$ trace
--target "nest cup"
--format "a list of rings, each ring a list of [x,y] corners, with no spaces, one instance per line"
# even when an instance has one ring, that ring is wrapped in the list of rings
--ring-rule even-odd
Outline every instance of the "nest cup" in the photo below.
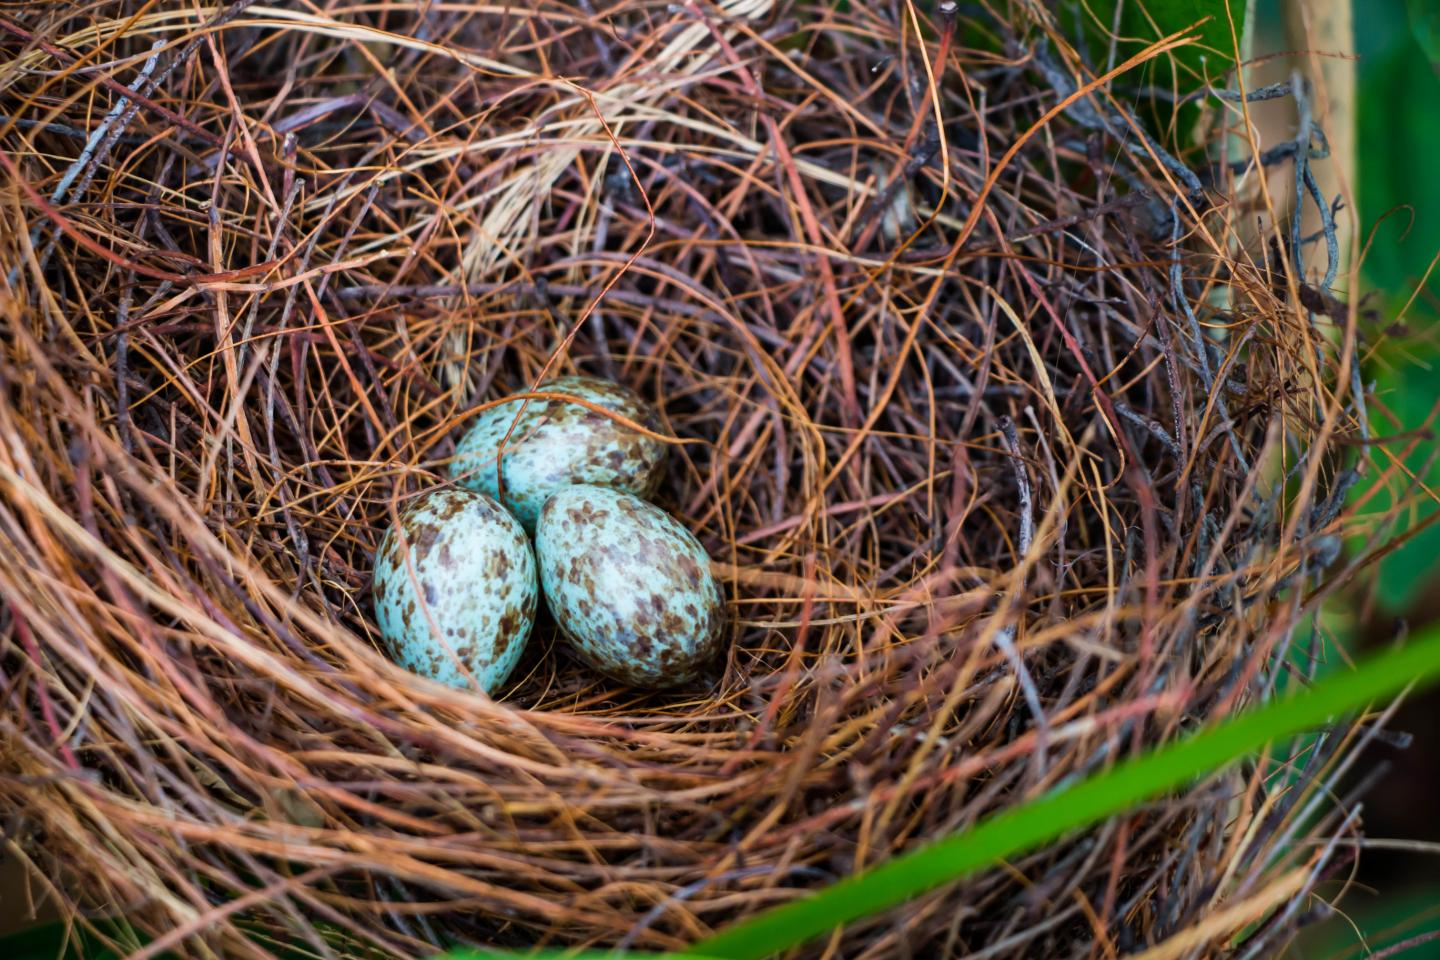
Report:
[[[1234,169],[1135,138],[1135,119],[1102,83],[1063,111],[1064,79],[1087,76],[1065,37],[1023,4],[969,26],[888,7],[728,0],[717,5],[379,8],[342,14],[266,7],[37,6],[0,34],[6,284],[0,291],[0,672],[5,854],[28,867],[33,893],[138,955],[271,956],[290,943],[327,955],[427,956],[442,944],[675,948],[1270,695],[1324,555],[1344,483],[1319,437],[1344,337],[1318,334],[1267,265],[1244,251],[1235,226],[1258,210]],[[543,620],[510,684],[495,699],[413,678],[381,655],[368,592],[374,548],[408,497],[444,481],[454,443],[479,406],[563,372],[612,377],[653,402],[671,446],[658,501],[698,535],[713,559],[732,624],[725,654],[700,681],[658,695],[621,687],[570,659]],[[1240,770],[893,910],[806,951],[828,956],[1066,956],[1140,949],[1181,933],[1295,866],[1338,828]],[[1195,947],[1236,957],[1279,944],[1302,918],[1284,911],[1242,940],[1213,929]],[[1279,509],[1288,469],[1309,477]],[[984,35],[1013,57],[958,42]]]

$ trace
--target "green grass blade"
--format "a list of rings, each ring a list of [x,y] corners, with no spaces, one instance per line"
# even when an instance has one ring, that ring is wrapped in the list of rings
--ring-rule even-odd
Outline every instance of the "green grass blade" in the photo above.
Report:
[[[896,858],[872,870],[838,882],[806,898],[777,907],[728,928],[693,947],[697,953],[726,960],[760,960],[857,919],[874,915],[924,892],[1036,848],[1216,770],[1269,744],[1396,694],[1409,684],[1433,681],[1440,672],[1440,629],[1431,629],[1406,646],[1369,659],[1352,672],[1330,676],[1297,695],[1266,705],[1149,753],[1130,759],[1075,785],[1042,796],[1022,806],[998,814],[965,831]]]

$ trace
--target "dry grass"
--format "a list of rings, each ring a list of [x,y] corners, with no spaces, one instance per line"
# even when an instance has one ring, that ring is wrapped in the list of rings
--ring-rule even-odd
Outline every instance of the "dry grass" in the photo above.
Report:
[[[1254,172],[1202,171],[1203,191],[1145,145],[1098,81],[1059,107],[1074,60],[1059,31],[1025,2],[950,28],[907,4],[575,2],[196,6],[100,0],[0,12],[0,242],[7,273],[0,291],[0,798],[8,811],[6,853],[33,863],[36,888],[82,918],[117,912],[187,955],[264,956],[283,943],[343,954],[365,943],[407,957],[448,941],[672,947],[1270,694],[1283,670],[1313,671],[1311,631],[1342,516],[1344,443],[1358,433],[1349,386],[1353,331],[1302,310],[1288,259],[1238,249],[1236,223],[1273,214],[1245,192]],[[372,551],[402,500],[442,480],[454,440],[478,404],[536,383],[546,371],[610,375],[653,399],[674,442],[662,501],[702,537],[726,581],[735,643],[704,685],[665,696],[619,689],[569,660],[542,623],[515,681],[498,701],[416,680],[380,656],[366,589]],[[1345,865],[1324,797],[1349,749],[1343,729],[1321,738],[1291,787],[1243,769],[815,946],[827,956],[1112,957],[1183,934],[1190,956],[1267,954],[1300,922],[1315,882]],[[1282,907],[1240,940],[1248,900]],[[1222,103],[1215,117],[1243,130],[1240,107]]]

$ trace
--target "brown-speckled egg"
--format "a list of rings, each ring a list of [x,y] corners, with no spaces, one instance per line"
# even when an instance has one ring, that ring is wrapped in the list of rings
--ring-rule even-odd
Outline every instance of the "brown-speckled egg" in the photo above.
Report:
[[[548,399],[531,399],[515,423],[522,400],[515,399],[482,412],[458,444],[450,473],[459,484],[502,500],[527,530],[533,532],[542,503],[557,487],[575,484],[590,484],[623,490],[647,498],[655,492],[661,477],[665,452],[663,443],[580,404]],[[659,425],[653,411],[629,389],[606,379],[572,376],[546,382],[538,392],[562,393],[611,411],[654,432]],[[498,449],[515,421],[503,458],[505,489],[501,498],[496,466]]]
[[[374,576],[375,613],[382,637],[397,663],[413,672],[460,688],[474,683],[491,693],[506,680],[520,657],[533,626],[537,600],[537,577],[531,545],[519,523],[490,497],[464,489],[439,489],[417,498],[383,538],[376,554]]]
[[[629,685],[653,689],[692,681],[722,648],[723,599],[709,568],[709,557],[694,535],[665,511],[631,494],[607,488],[583,485],[560,488],[545,502],[538,521],[536,545],[541,581],[549,609],[578,656],[596,669]]]

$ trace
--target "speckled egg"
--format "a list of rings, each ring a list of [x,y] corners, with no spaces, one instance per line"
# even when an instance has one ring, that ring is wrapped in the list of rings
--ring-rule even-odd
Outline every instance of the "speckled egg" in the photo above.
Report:
[[[527,530],[533,532],[544,499],[560,486],[588,484],[614,488],[648,498],[656,491],[663,467],[664,444],[580,404],[556,400],[530,400],[511,435],[503,457],[505,487],[503,501]],[[522,403],[517,398],[481,413],[459,443],[450,473],[459,484],[500,499],[496,462],[498,450]],[[653,411],[632,391],[612,381],[588,377],[563,377],[543,384],[538,391],[569,394],[653,430],[659,425]]]
[[[578,656],[596,669],[626,684],[654,689],[692,681],[722,648],[723,599],[709,568],[708,554],[694,536],[664,510],[631,494],[607,488],[580,485],[561,488],[546,500],[538,522],[536,548],[541,580],[549,609]]]
[[[530,543],[519,523],[489,496],[462,489],[438,489],[416,499],[382,540],[375,558],[374,589],[376,618],[384,641],[398,664],[413,672],[458,687],[470,687],[472,678],[485,692],[493,692],[506,680],[520,657],[533,626],[537,601],[536,566]]]

